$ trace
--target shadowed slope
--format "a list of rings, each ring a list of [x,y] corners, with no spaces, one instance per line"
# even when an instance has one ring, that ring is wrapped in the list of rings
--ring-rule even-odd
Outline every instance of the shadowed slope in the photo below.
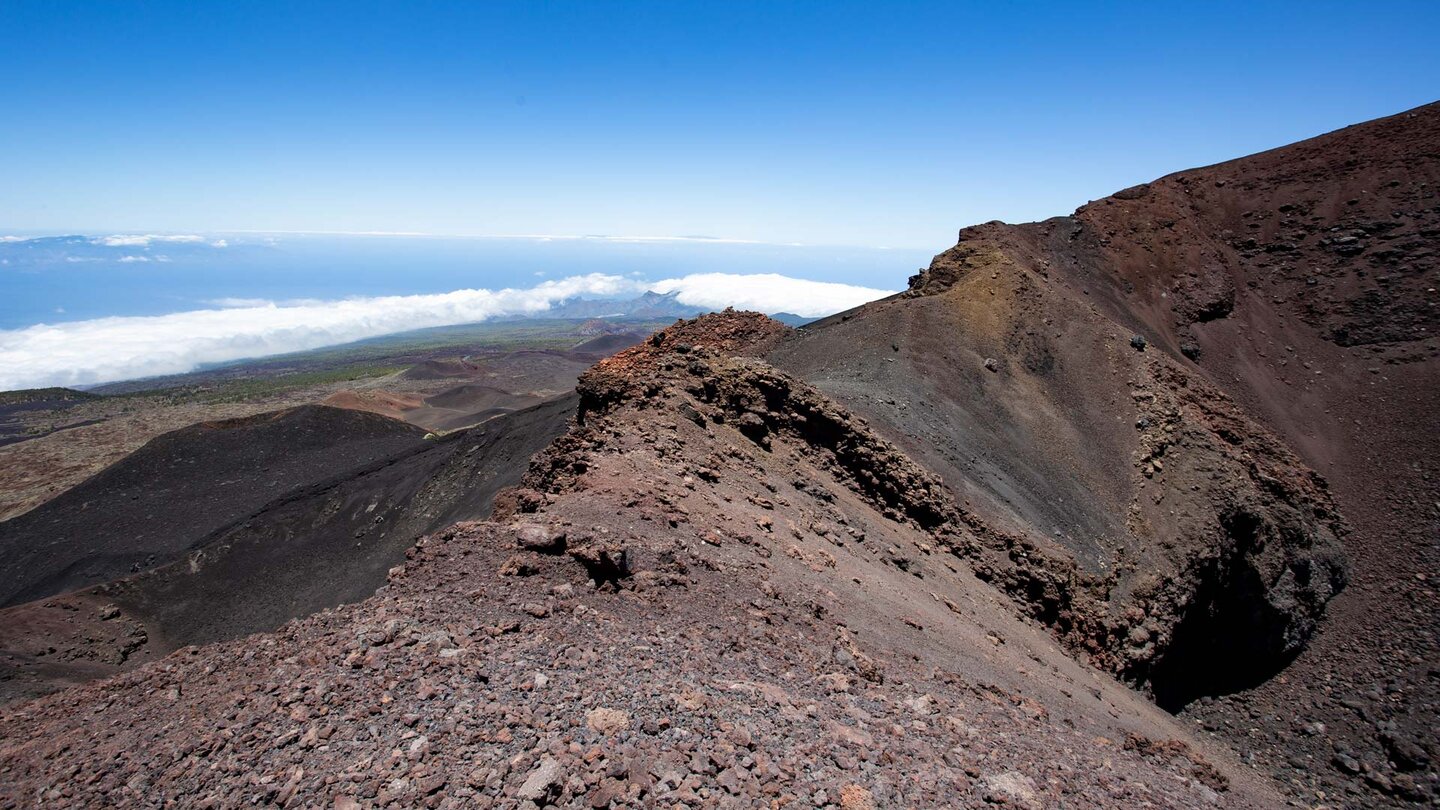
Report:
[[[198,540],[174,562],[65,595],[0,610],[0,700],[48,692],[157,657],[179,646],[208,643],[271,629],[293,618],[370,596],[419,535],[461,520],[485,516],[498,490],[517,483],[530,458],[564,430],[574,410],[573,396],[507,415],[442,441],[418,443],[413,449],[297,488]]]
[[[302,487],[331,478],[421,446],[423,430],[375,414],[320,406],[303,407],[221,422],[203,423],[159,436],[126,458],[33,511],[0,524],[0,604],[10,605],[100,582],[173,561],[200,543],[213,532]]]

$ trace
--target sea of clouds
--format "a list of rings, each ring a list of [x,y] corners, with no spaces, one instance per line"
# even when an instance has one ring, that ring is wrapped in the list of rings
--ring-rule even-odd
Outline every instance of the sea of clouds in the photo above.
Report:
[[[814,317],[829,315],[892,294],[881,289],[792,278],[775,274],[704,273],[651,282],[611,274],[590,274],[549,281],[524,289],[466,289],[440,294],[369,297],[281,303],[256,300],[220,301],[212,308],[156,316],[112,317],[0,330],[0,390],[61,386],[80,386],[192,371],[203,365],[312,349],[416,329],[480,322],[498,317],[537,315],[568,299],[631,296],[649,291],[675,295],[681,303],[703,309],[737,308]]]

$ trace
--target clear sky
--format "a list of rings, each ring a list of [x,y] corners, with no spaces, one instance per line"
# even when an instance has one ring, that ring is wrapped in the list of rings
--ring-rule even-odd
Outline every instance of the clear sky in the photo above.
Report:
[[[1242,155],[1440,98],[1440,2],[831,3],[405,2],[0,2],[0,232],[410,231],[451,234],[702,235],[781,242],[944,248],[962,225],[995,218],[1019,221],[1066,213],[1087,200],[1164,173]]]

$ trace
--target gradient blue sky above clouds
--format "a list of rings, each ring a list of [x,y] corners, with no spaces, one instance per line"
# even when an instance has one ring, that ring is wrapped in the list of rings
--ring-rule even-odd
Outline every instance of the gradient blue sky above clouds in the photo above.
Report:
[[[234,230],[413,231],[430,233],[700,235],[782,242],[944,248],[959,226],[994,218],[1019,221],[1066,213],[1087,200],[1170,171],[1233,157],[1435,100],[1440,88],[1440,2],[1307,3],[562,3],[0,2],[0,232],[208,232]]]

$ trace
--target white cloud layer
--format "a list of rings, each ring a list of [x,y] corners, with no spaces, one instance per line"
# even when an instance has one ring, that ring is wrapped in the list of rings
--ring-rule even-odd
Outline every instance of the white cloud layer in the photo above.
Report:
[[[852,308],[866,302],[892,294],[888,291],[836,283],[805,280],[774,274],[750,274],[704,273],[661,281],[645,286],[649,289],[663,294],[678,293],[676,297],[683,304],[719,310],[727,306],[773,314],[785,312],[806,317],[820,317]]]
[[[187,244],[202,243],[206,241],[204,237],[197,235],[150,235],[114,235],[95,238],[90,241],[94,244],[115,247],[147,247],[152,243],[178,243]],[[222,239],[220,244],[215,247],[224,247]]]
[[[570,298],[635,295],[647,290],[674,294],[686,305],[718,309],[726,306],[817,317],[844,310],[889,294],[878,289],[803,280],[776,275],[699,274],[651,283],[615,275],[592,274],[545,282],[529,289],[459,290],[442,294],[376,297],[281,305],[253,299],[212,302],[221,308],[142,317],[113,317],[0,331],[0,391],[53,385],[76,386],[192,371],[200,365],[305,350],[416,329],[477,322],[501,316],[534,315]]]
[[[227,309],[232,308],[263,307],[275,306],[276,302],[262,298],[222,297],[224,298],[212,299],[202,302],[208,305]]]

